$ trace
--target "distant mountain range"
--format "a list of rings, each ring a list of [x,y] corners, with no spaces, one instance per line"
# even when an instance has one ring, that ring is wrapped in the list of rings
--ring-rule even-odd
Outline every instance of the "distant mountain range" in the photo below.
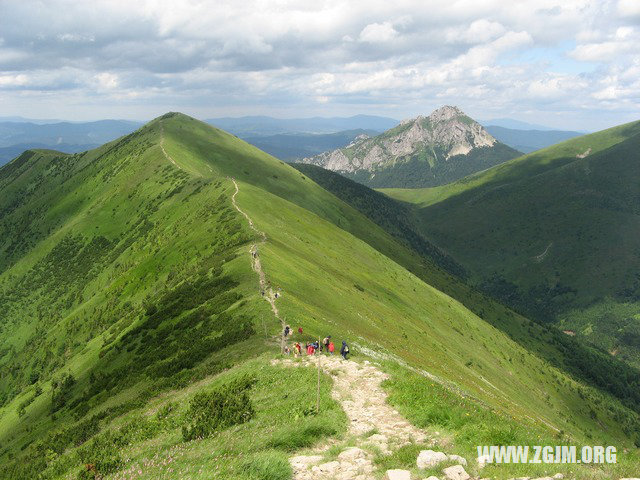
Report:
[[[375,137],[361,137],[346,147],[302,159],[302,163],[312,164],[335,171],[366,185],[374,187],[405,187],[410,188],[442,185],[519,156],[520,152],[498,141],[479,124],[456,107],[445,106],[436,110],[426,117],[420,116],[403,122],[391,129]]]
[[[374,136],[397,125],[397,120],[381,116],[358,115],[350,117],[284,119],[262,116],[211,119],[207,122],[229,131],[270,154],[286,161],[295,161],[327,151],[348,146],[359,134]],[[0,166],[30,148],[51,148],[67,153],[74,153],[92,148],[135,130],[141,126],[142,122],[122,120],[106,120],[91,122],[77,122],[52,119],[33,119],[16,116],[0,116]],[[485,126],[487,131],[502,143],[525,153],[577,136],[579,132],[559,131],[509,119],[490,120],[496,125]],[[511,124],[511,128],[504,127]]]
[[[243,138],[281,134],[304,133],[314,133],[319,134],[334,133],[347,130],[370,130],[382,132],[396,125],[398,121],[392,118],[366,115],[358,115],[350,117],[337,117],[325,118],[321,117],[288,119],[281,119],[265,116],[250,116],[235,118],[225,118],[209,119],[205,121],[214,126],[229,132],[239,137]]]
[[[486,127],[489,126],[499,126],[505,128],[517,130],[534,130],[551,131],[556,129],[546,126],[527,122],[510,118],[494,118],[496,119],[484,120],[479,120],[479,123]]]
[[[572,131],[544,130],[524,130],[501,127],[501,126],[490,125],[485,127],[490,134],[500,141],[524,153],[529,153],[575,137],[583,135],[583,133]]]
[[[122,120],[102,120],[100,121],[81,123],[63,122],[43,124],[38,124],[24,121],[0,122],[0,165],[6,163],[27,149],[36,148],[48,148],[69,153],[73,153],[90,149],[129,133],[140,127],[142,123]]]
[[[325,151],[343,147],[353,142],[356,138],[364,136],[366,137],[375,135],[380,132],[372,130],[355,129],[357,130],[347,130],[334,133],[324,134],[292,133],[267,136],[248,137],[243,140],[284,161],[294,161],[298,159],[319,154]]]

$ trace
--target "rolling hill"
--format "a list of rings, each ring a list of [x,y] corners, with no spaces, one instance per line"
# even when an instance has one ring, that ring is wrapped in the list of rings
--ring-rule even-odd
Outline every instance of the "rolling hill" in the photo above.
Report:
[[[371,187],[399,187],[414,188],[441,185],[495,165],[518,156],[519,152],[499,142],[480,125],[455,107],[445,106],[433,112],[427,117],[419,117],[405,121],[393,128],[375,137],[358,139],[348,146],[300,160],[301,162],[315,165],[338,172],[347,177]]]
[[[229,134],[181,114],[168,113],[135,132],[87,153],[69,155],[47,150],[27,151],[0,170],[0,253],[0,303],[2,314],[0,342],[0,475],[4,478],[123,478],[210,478],[212,472],[227,479],[291,478],[287,457],[330,436],[346,446],[355,440],[345,434],[345,416],[330,395],[331,378],[306,368],[288,369],[277,362],[282,321],[305,329],[299,340],[308,341],[328,334],[349,341],[356,359],[374,361],[391,376],[385,385],[395,406],[420,427],[446,434],[443,443],[471,457],[479,443],[602,442],[633,448],[640,410],[635,373],[624,371],[628,393],[608,391],[555,365],[537,352],[543,349],[561,357],[561,346],[544,342],[545,330],[486,298],[472,295],[479,314],[429,284],[431,278],[457,289],[467,288],[435,264],[301,172]],[[580,479],[593,474],[624,476],[638,467],[638,456],[631,450],[615,465],[584,468],[569,466]],[[524,472],[548,473],[547,466],[497,466],[485,467],[489,475],[505,477]],[[269,291],[277,291],[277,319],[263,297],[254,265],[258,255]],[[217,423],[202,414],[210,401],[234,413]],[[401,462],[402,452],[376,455],[377,462]],[[509,334],[490,323],[508,324]]]
[[[640,200],[640,176],[638,150],[640,143],[640,122],[635,122],[581,137],[533,153],[446,186],[422,190],[387,190],[388,195],[415,205],[414,212],[426,237],[461,263],[482,289],[538,321],[555,323],[562,329],[588,339],[606,351],[640,366],[640,319],[637,314],[640,303],[640,281],[637,273],[640,267],[640,224],[638,220]]]

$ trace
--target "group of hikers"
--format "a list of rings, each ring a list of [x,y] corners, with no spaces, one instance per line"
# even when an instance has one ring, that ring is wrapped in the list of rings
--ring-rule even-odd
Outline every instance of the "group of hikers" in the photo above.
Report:
[[[305,342],[304,346],[299,342],[295,342],[292,348],[285,346],[284,351],[285,354],[289,354],[293,353],[295,357],[302,356],[304,351],[307,355],[314,355],[318,352],[325,352],[330,355],[334,354],[336,348],[331,336],[330,334],[321,341]],[[349,348],[346,341],[342,341],[342,345],[339,352],[346,361],[349,353]],[[293,331],[288,324],[284,330],[284,337],[285,339],[293,335]],[[303,332],[302,327],[298,327],[298,334],[302,336]]]

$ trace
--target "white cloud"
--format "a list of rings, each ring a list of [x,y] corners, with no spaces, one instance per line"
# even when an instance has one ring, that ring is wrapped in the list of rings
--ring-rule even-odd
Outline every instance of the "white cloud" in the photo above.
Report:
[[[95,75],[94,77],[97,83],[99,89],[104,89],[111,90],[117,88],[120,84],[118,75],[111,73],[107,72],[103,72]]]
[[[11,75],[13,74],[6,74],[4,75],[0,75],[0,87],[11,87],[24,86],[28,84],[29,80],[28,76],[23,74]]]
[[[624,17],[640,17],[640,3],[636,0],[619,0],[617,5],[617,9],[620,15]]]
[[[366,26],[360,33],[358,37],[360,41],[368,43],[383,43],[391,41],[398,36],[398,32],[395,29],[392,24],[388,22],[382,23],[373,23]]]
[[[407,0],[362,2],[285,0],[270,2],[262,0],[187,0],[134,2],[121,0],[95,0],[91,3],[62,0],[2,0],[3,13],[0,17],[0,89],[3,93],[3,107],[14,104],[16,110],[35,108],[45,98],[49,117],[56,100],[62,109],[70,92],[92,112],[109,111],[109,103],[115,99],[132,108],[131,112],[153,112],[197,106],[213,115],[223,105],[242,113],[267,113],[324,114],[374,112],[404,117],[429,110],[442,102],[466,104],[470,109],[505,117],[509,112],[547,110],[584,112],[588,109],[627,112],[637,97],[640,65],[638,19],[640,2],[632,0],[594,2],[590,0],[529,0],[507,3],[502,0]]]

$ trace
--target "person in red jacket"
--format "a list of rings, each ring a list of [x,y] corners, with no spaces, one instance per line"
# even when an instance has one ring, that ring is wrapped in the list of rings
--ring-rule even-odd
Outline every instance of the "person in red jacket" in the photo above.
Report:
[[[312,344],[308,344],[307,347],[307,354],[309,355],[313,355],[315,353],[315,349],[313,345]]]
[[[335,346],[333,341],[330,340],[329,344],[328,345],[328,350],[331,355],[333,355],[335,350]]]

